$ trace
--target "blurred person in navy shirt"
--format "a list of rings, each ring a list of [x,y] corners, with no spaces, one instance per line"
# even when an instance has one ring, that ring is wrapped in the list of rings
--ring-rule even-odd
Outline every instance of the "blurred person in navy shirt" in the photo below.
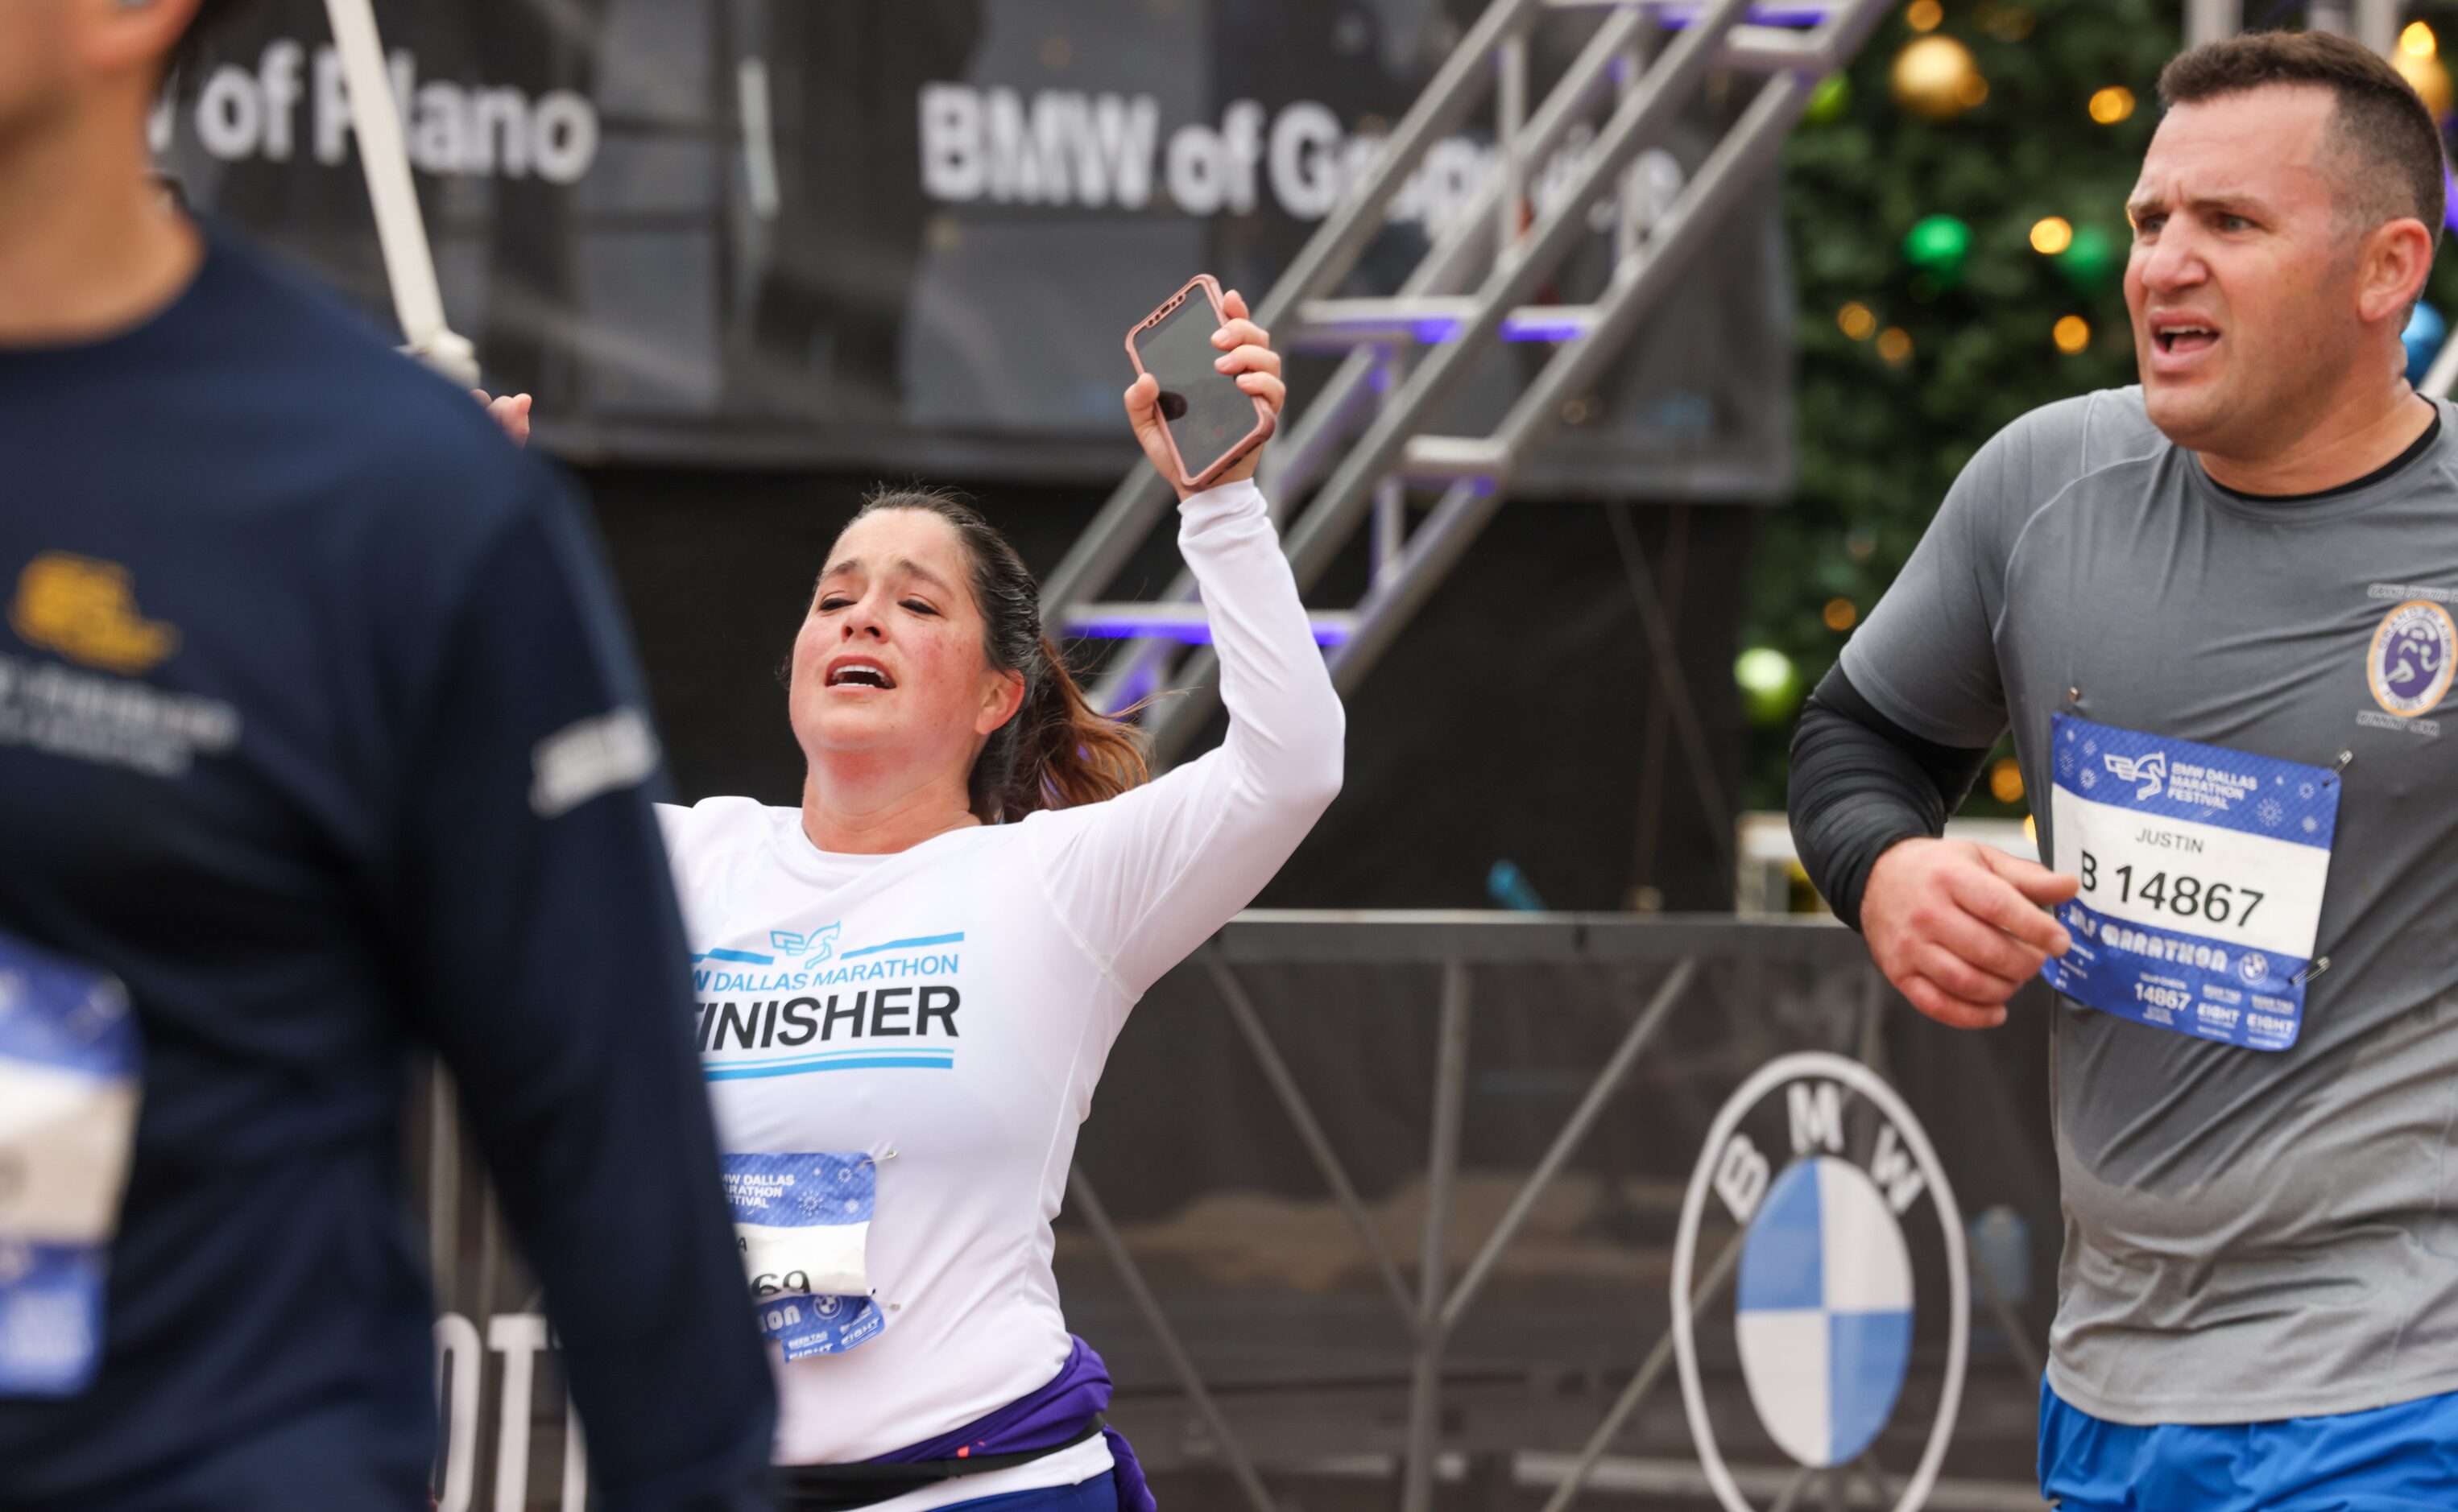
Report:
[[[405,1204],[400,1138],[406,1051],[430,1046],[449,1067],[547,1302],[607,1510],[758,1506],[774,1413],[691,1043],[687,957],[651,804],[663,779],[637,677],[592,538],[571,495],[461,391],[404,360],[352,312],[220,232],[191,223],[148,181],[144,118],[198,0],[8,0],[0,5],[0,944],[122,983],[142,1040],[141,1098],[89,1379],[66,1394],[0,1397],[0,1507],[87,1512],[425,1507],[434,1436],[430,1297]]]

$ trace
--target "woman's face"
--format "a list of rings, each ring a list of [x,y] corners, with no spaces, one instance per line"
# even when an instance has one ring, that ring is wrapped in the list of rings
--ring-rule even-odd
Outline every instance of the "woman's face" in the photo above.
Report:
[[[862,754],[889,758],[926,781],[951,772],[961,785],[987,737],[1015,713],[1023,693],[1021,673],[990,670],[984,653],[984,623],[969,586],[970,565],[956,528],[936,514],[917,509],[885,509],[858,519],[837,539],[792,652],[789,700],[792,727],[818,777],[823,777],[828,757]]]

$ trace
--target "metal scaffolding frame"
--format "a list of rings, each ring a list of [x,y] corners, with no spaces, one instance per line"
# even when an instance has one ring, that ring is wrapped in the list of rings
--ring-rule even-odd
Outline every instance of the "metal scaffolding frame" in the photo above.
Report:
[[[1447,1342],[1545,1194],[1684,999],[1704,963],[1793,963],[1850,974],[1861,984],[1850,1043],[1835,1048],[1883,1074],[1886,992],[1857,936],[1823,922],[1477,913],[1249,911],[1192,958],[1210,980],[1343,1214],[1368,1255],[1413,1346],[1401,1480],[1400,1512],[1431,1512],[1441,1446]],[[1417,1286],[1412,1293],[1237,973],[1237,966],[1312,963],[1440,967],[1427,1197]],[[1478,965],[1660,963],[1668,967],[1456,1283],[1445,1285],[1444,1265],[1468,1083],[1472,969]],[[1253,1455],[1242,1445],[1080,1166],[1071,1174],[1071,1200],[1105,1252],[1215,1446],[1217,1457],[1255,1512],[1279,1512]],[[1552,1490],[1542,1512],[1564,1512],[1594,1481],[1612,1445],[1669,1370],[1676,1347],[1669,1325],[1574,1458],[1546,1466]],[[1813,1493],[1832,1503],[1894,1505],[1904,1486],[1866,1461],[1790,1473],[1776,1505],[1788,1508]],[[2044,1354],[1979,1255],[1970,1264],[1984,1300],[2028,1378],[2041,1378]],[[1968,1481],[1938,1483],[1927,1504],[1986,1512],[2040,1505],[2031,1486]],[[1705,1267],[1689,1301],[1694,1318],[1722,1291],[1739,1266],[1742,1235],[1735,1235]]]
[[[1283,543],[1302,590],[1310,590],[1369,518],[1376,560],[1367,594],[1354,608],[1315,616],[1341,692],[1351,692],[1504,502],[1512,474],[1559,424],[1564,406],[1594,384],[1741,194],[1759,177],[1805,105],[1812,81],[1846,61],[1885,10],[1879,0],[1826,0],[1806,31],[1750,23],[1752,0],[1492,0],[1395,129],[1382,156],[1316,232],[1254,312],[1285,348],[1344,348],[1349,355],[1264,460],[1264,484],[1288,522]],[[1044,586],[1067,630],[1131,633],[1095,690],[1103,708],[1122,709],[1156,684],[1201,613],[1191,576],[1181,573],[1156,603],[1116,603],[1098,598],[1164,515],[1172,490],[1149,466],[1139,466],[1119,487]],[[1587,233],[1590,209],[1619,186],[1718,72],[1764,77],[1662,216],[1641,228],[1624,193],[1613,275],[1593,303],[1552,306],[1529,302]],[[1436,141],[1465,121],[1491,92],[1502,163],[1389,299],[1330,297],[1388,221],[1392,200]],[[1427,433],[1470,370],[1504,340],[1546,340],[1557,348],[1489,436],[1465,437]],[[1198,649],[1168,677],[1187,693],[1154,706],[1148,730],[1161,760],[1180,753],[1216,706],[1217,662]],[[1602,22],[1539,106],[1528,110],[1529,33],[1549,12],[1598,10]],[[1609,96],[1614,101],[1561,193],[1531,206],[1530,177]],[[1402,490],[1409,481],[1446,486],[1430,514],[1409,531]]]

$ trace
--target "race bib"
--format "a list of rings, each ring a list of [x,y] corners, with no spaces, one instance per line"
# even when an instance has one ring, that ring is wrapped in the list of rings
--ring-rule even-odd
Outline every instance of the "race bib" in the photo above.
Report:
[[[126,995],[115,978],[0,934],[0,1396],[72,1396],[92,1381],[102,1350],[106,1267],[131,1156],[139,1095],[139,1036]]]
[[[867,1154],[797,1153],[789,1154],[725,1154],[722,1170],[762,1336],[779,1341],[788,1361],[848,1351],[877,1336],[885,1328],[885,1315],[871,1295],[866,1274],[866,1240],[875,1207],[877,1165]]]
[[[2068,956],[2048,960],[2041,974],[2053,988],[2082,1005],[2158,1028],[2261,1050],[2285,1050],[2299,1036],[2331,856],[2341,780],[2327,769],[2120,729],[2060,714],[2052,716],[2052,865],[2080,879],[2079,897],[2056,910],[2073,940]]]

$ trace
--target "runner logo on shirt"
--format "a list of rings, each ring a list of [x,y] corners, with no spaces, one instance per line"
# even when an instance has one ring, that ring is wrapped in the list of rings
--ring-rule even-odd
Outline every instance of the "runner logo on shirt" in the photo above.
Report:
[[[2383,709],[2404,720],[2431,712],[2448,692],[2458,666],[2458,627],[2448,611],[2433,602],[2419,599],[2400,604],[2388,611],[2378,625],[2368,650],[2366,669],[2370,689]]]
[[[836,941],[842,927],[841,923],[832,922],[823,927],[802,933],[780,929],[771,929],[769,937],[772,946],[782,954],[794,957],[807,957],[805,963],[818,963],[829,960],[833,954]]]

